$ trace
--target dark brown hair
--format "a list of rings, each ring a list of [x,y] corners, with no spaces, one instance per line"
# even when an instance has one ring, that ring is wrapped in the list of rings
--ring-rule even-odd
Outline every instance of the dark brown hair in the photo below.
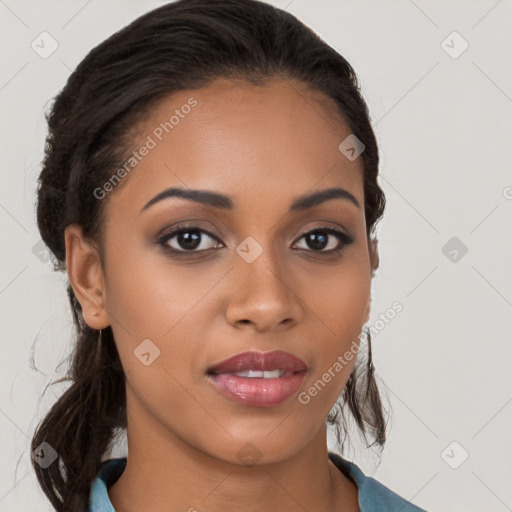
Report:
[[[162,6],[140,17],[91,50],[78,66],[54,100],[47,115],[48,132],[37,194],[37,223],[43,240],[51,252],[55,270],[65,271],[64,229],[73,222],[81,225],[85,236],[97,242],[101,252],[104,201],[97,200],[94,193],[125,160],[133,142],[131,125],[142,118],[157,101],[177,91],[204,87],[216,78],[241,79],[260,85],[274,78],[296,81],[331,98],[353,134],[363,143],[365,215],[373,275],[379,264],[375,227],[384,212],[385,197],[377,181],[379,161],[378,147],[356,74],[350,64],[312,31],[291,14],[257,0],[180,0]],[[103,456],[111,447],[118,429],[126,428],[125,383],[123,371],[110,326],[104,329],[101,344],[97,332],[84,322],[81,306],[68,282],[67,288],[76,331],[76,339],[68,375],[55,382],[70,381],[70,385],[39,424],[32,440],[32,451],[45,441],[58,453],[58,459],[45,470],[33,460],[33,466],[42,489],[57,511],[87,511],[91,485],[101,466]],[[328,420],[338,426],[338,437],[343,450],[347,406],[364,437],[383,447],[385,440],[385,422],[381,403],[373,375],[358,358],[352,374]]]

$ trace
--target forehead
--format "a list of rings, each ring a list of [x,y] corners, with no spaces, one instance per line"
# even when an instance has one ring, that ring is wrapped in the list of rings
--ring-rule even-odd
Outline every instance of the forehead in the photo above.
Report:
[[[161,100],[148,111],[145,120],[137,130],[138,136],[132,145],[133,151],[138,154],[137,161],[130,166],[120,193],[111,198],[113,203],[126,201],[139,210],[152,197],[163,189],[172,186],[199,188],[221,191],[233,197],[248,200],[266,200],[290,202],[289,197],[295,197],[313,189],[339,185],[347,189],[363,203],[362,186],[362,157],[350,162],[337,147],[351,132],[332,99],[318,92],[307,90],[303,84],[287,80],[275,80],[264,85],[255,85],[247,82],[217,79],[205,88],[179,91]]]

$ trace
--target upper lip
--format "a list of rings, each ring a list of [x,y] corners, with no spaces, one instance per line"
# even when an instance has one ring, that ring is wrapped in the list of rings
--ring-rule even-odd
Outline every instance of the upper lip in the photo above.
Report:
[[[306,363],[299,358],[287,352],[280,350],[275,350],[270,352],[248,351],[235,355],[209,368],[206,372],[216,374],[249,370],[262,371],[270,371],[280,369],[287,371],[298,372],[305,371],[307,367]]]

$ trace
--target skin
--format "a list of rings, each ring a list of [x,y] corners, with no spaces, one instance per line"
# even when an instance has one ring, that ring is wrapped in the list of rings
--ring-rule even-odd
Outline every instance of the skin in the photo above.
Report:
[[[304,360],[308,366],[306,381],[299,391],[308,390],[358,338],[370,312],[371,261],[365,223],[362,157],[350,162],[337,147],[351,133],[331,99],[296,82],[276,80],[260,86],[220,78],[206,88],[176,93],[152,108],[132,149],[139,148],[154,129],[192,96],[199,102],[107,197],[102,265],[97,244],[84,238],[79,225],[70,225],[65,232],[68,275],[88,325],[98,330],[111,325],[126,377],[129,458],[124,474],[107,491],[117,512],[144,510],[155,512],[174,510],[223,511],[234,509],[253,511],[358,511],[357,486],[327,459],[326,418],[345,385],[354,364],[354,358],[306,405],[299,402],[297,393],[278,406],[267,408],[243,406],[224,397],[206,380],[206,368],[244,350],[285,350]],[[142,207],[160,191],[172,186],[211,190],[231,196],[235,206],[232,212],[180,198],[168,198],[141,212]],[[166,243],[185,255],[177,259],[154,243],[165,230],[184,220],[212,233],[219,241],[201,233],[201,245],[193,254],[174,237]],[[342,187],[358,199],[360,209],[346,199],[331,199],[304,211],[288,212],[289,206],[298,196],[331,187]],[[306,231],[327,226],[347,233],[355,239],[338,254],[327,254],[341,242],[332,234],[323,250],[307,243]],[[160,350],[160,356],[146,367],[133,352],[148,337]],[[234,250],[250,235],[264,251],[250,264]],[[249,442],[258,453],[254,465],[244,464],[236,454]]]

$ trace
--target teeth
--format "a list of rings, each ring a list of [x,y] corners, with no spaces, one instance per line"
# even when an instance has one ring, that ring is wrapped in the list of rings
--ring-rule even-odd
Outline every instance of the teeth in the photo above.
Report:
[[[277,369],[272,371],[258,371],[250,370],[235,372],[233,374],[240,377],[253,378],[266,378],[268,379],[273,378],[277,378],[281,377],[286,374],[289,373],[284,370]]]

